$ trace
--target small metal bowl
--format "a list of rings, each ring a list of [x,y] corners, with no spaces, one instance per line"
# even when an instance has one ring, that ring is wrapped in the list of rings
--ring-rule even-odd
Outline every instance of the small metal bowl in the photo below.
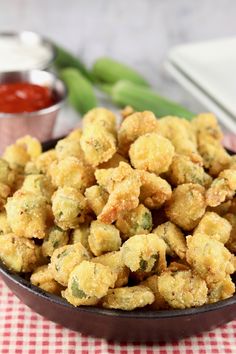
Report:
[[[63,82],[50,72],[38,70],[30,70],[32,71],[0,73],[0,84],[19,82],[26,82],[43,86],[49,87],[52,91],[55,102],[51,107],[28,113],[0,113],[0,132],[1,136],[0,143],[0,153],[2,153],[5,147],[10,144],[14,143],[16,139],[27,134],[31,135],[37,138],[41,141],[45,141],[51,139],[54,126],[57,115],[67,96],[67,91]]]
[[[0,38],[4,40],[16,40],[19,45],[24,45],[28,48],[33,47],[36,45],[39,45],[45,48],[48,52],[48,58],[38,59],[38,61],[34,63],[29,64],[29,62],[20,65],[20,61],[15,65],[19,65],[14,68],[11,71],[8,67],[7,71],[0,67],[0,72],[5,72],[20,71],[40,69],[41,70],[49,68],[56,56],[56,48],[54,44],[48,39],[34,32],[26,31],[19,32],[0,32]],[[30,56],[30,52],[26,52],[27,56]],[[1,50],[0,53],[1,56]],[[8,59],[11,60],[11,58]]]

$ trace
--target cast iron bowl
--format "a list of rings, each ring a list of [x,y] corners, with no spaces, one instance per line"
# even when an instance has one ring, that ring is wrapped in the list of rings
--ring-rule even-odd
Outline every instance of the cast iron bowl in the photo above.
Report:
[[[148,342],[176,340],[209,330],[233,320],[236,316],[236,295],[228,299],[212,304],[196,308],[181,310],[155,311],[151,310],[139,310],[128,312],[117,310],[110,310],[93,307],[74,307],[61,298],[45,292],[20,276],[12,272],[0,262],[0,273],[2,278],[6,284],[21,301],[41,315],[68,328],[85,334],[117,341],[129,341]],[[45,144],[45,149],[49,149],[55,145],[55,140]]]

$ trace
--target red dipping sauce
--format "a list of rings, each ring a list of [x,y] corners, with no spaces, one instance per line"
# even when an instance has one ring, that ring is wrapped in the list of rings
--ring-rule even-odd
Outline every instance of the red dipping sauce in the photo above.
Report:
[[[54,104],[55,100],[53,97],[52,91],[47,87],[40,86],[35,84],[31,84],[26,82],[20,82],[18,83],[14,83],[0,84],[0,113],[17,113],[32,112],[40,110],[48,107]]]

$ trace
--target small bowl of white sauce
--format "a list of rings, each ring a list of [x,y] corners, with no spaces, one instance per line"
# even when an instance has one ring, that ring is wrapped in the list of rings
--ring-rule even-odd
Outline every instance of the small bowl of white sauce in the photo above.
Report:
[[[34,69],[47,69],[54,60],[56,55],[56,51],[54,45],[48,40],[36,33],[27,31],[20,32],[0,32],[0,72],[4,73],[5,72],[26,71]]]

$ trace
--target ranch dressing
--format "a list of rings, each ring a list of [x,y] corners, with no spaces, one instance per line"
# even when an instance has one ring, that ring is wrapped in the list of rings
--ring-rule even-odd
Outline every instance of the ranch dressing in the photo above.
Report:
[[[20,37],[16,36],[0,36],[0,72],[15,71],[19,71],[35,69],[41,69],[46,67],[53,57],[52,49],[39,40],[30,41]]]

